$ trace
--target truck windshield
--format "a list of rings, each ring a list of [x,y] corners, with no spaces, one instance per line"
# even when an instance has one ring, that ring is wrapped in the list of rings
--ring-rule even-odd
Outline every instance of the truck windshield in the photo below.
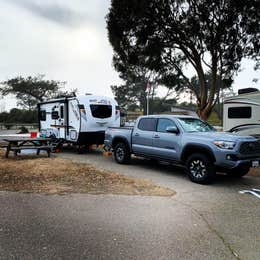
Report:
[[[178,120],[180,123],[185,132],[211,132],[216,131],[214,128],[205,122],[199,119],[193,118],[178,118]]]
[[[107,118],[111,117],[112,113],[112,106],[110,105],[90,105],[92,116],[96,118]]]

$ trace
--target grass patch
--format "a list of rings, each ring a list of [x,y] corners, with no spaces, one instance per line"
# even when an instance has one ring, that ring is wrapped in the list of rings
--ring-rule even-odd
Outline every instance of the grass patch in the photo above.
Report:
[[[215,111],[213,111],[207,121],[208,123],[214,126],[222,126],[222,123],[217,114]]]
[[[115,173],[100,170],[88,164],[81,164],[75,163],[69,160],[57,158],[44,158],[33,156],[23,156],[4,158],[4,151],[0,149],[0,190],[30,192],[50,194],[83,193],[96,194],[117,194],[132,195],[155,196],[172,196],[176,193],[172,190],[155,185],[151,181],[129,177]]]

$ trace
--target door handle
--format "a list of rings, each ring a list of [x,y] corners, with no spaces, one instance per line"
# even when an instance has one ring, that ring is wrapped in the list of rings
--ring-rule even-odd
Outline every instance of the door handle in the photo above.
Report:
[[[139,133],[135,133],[135,136],[138,137],[139,135]]]
[[[154,138],[159,139],[161,137],[158,135],[154,135]]]

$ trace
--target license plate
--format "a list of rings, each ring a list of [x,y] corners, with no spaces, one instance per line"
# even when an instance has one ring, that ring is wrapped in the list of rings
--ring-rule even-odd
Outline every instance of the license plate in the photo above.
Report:
[[[259,167],[259,161],[252,161],[252,167],[257,168],[255,167]]]

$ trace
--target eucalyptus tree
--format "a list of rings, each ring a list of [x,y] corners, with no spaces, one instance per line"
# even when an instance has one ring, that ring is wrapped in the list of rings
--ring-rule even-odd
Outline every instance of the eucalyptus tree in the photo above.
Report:
[[[259,66],[260,32],[260,0],[254,0],[166,0],[111,0],[111,7],[107,16],[107,22],[108,36],[114,52],[113,59],[115,67],[118,71],[126,70],[132,66],[142,66],[161,75],[165,75],[170,85],[170,79],[178,77],[183,84],[182,86],[191,90],[196,98],[199,116],[204,119],[208,118],[218,98],[222,84],[218,84],[219,79],[222,82],[231,82],[239,69],[243,58],[251,58],[256,60],[256,67]],[[193,69],[198,79],[198,86],[187,76],[186,71],[187,66]],[[207,81],[207,75],[210,75],[211,79]]]

